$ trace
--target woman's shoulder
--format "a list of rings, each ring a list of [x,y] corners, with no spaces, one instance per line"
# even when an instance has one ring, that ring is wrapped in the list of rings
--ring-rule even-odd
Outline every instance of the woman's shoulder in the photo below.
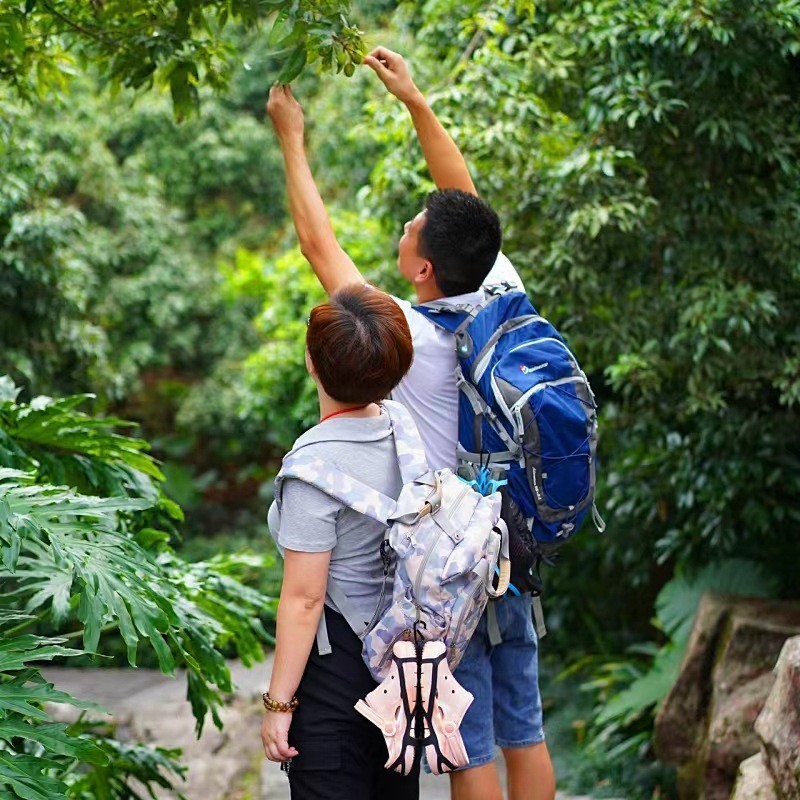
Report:
[[[305,458],[318,459],[335,472],[344,473],[386,494],[397,491],[399,470],[391,423],[386,414],[373,418],[351,418],[335,419],[319,424],[302,435],[296,443],[293,452],[301,452]]]

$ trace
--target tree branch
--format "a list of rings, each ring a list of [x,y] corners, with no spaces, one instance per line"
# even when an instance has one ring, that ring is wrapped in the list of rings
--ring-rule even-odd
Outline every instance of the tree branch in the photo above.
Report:
[[[108,39],[108,34],[103,31],[95,31],[85,27],[71,19],[55,8],[49,3],[45,2],[42,4],[44,8],[71,28],[85,35],[98,39]]]

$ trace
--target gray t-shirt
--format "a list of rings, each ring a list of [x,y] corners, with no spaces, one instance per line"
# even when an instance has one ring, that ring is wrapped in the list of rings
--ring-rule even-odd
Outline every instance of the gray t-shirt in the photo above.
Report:
[[[384,579],[379,547],[387,533],[386,527],[347,507],[323,492],[299,480],[289,478],[283,483],[280,515],[274,503],[268,512],[270,532],[282,552],[286,549],[307,552],[323,552],[331,550],[330,576],[364,618],[365,623],[371,620],[376,609]],[[379,418],[335,418],[319,424],[301,436],[294,445],[305,444],[304,451],[331,464],[343,472],[394,499],[399,496],[402,484],[389,417],[384,412]],[[393,563],[387,581],[385,605],[390,599],[393,574]],[[335,604],[328,598],[325,603],[336,610]]]

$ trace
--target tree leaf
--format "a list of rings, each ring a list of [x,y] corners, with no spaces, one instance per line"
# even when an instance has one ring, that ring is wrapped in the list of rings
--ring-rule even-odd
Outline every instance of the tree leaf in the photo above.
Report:
[[[300,44],[292,52],[283,67],[278,77],[278,81],[283,84],[291,83],[302,71],[306,64],[307,56],[305,44]]]

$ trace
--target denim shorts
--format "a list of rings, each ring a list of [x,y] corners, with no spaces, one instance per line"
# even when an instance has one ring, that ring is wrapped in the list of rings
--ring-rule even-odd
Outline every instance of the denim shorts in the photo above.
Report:
[[[475,697],[461,724],[460,730],[470,762],[466,769],[494,761],[496,744],[503,748],[521,748],[544,742],[541,698],[538,682],[538,641],[533,621],[530,594],[519,596],[506,596],[494,602],[502,643],[492,647],[487,632],[487,611],[482,617],[455,674],[457,681]]]

